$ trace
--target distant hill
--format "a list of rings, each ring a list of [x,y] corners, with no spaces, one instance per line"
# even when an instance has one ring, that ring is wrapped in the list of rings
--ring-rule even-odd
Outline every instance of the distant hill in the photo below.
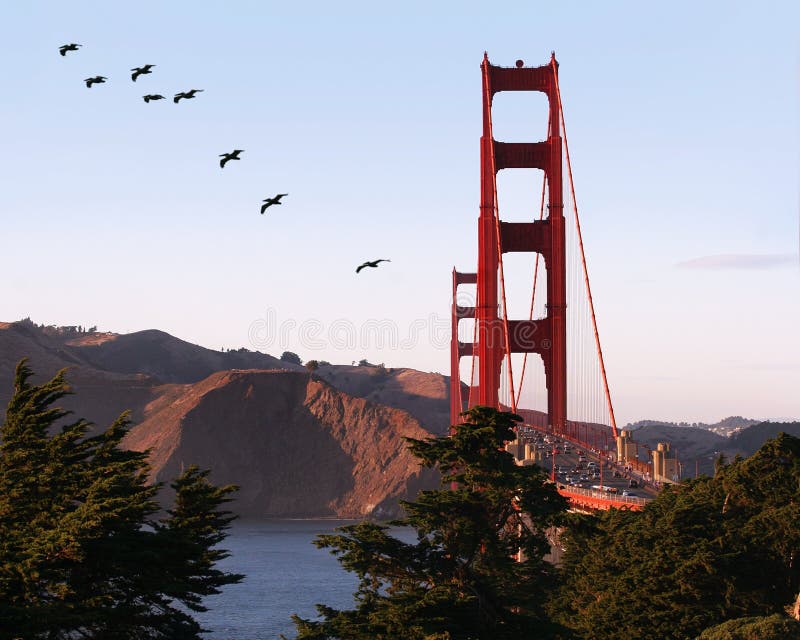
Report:
[[[729,447],[741,452],[746,456],[752,455],[761,447],[766,440],[773,438],[781,432],[783,432],[800,438],[800,422],[762,422],[749,427],[740,431],[731,437],[729,443]]]
[[[703,428],[663,424],[648,424],[637,429],[632,433],[635,440],[653,449],[661,442],[669,442],[671,450],[676,452],[683,465],[683,477],[693,477],[695,473],[713,475],[716,460],[721,454],[729,460],[738,455],[746,457],[753,454],[768,440],[783,432],[800,437],[800,423],[796,422],[787,423],[761,422],[736,431],[732,436],[723,436]]]
[[[672,422],[646,419],[627,424],[622,429],[633,431],[643,427],[659,426],[685,428],[693,428],[704,429],[723,436],[727,436],[742,429],[761,422],[760,420],[744,418],[740,416],[732,416],[723,419],[716,423],[709,424],[700,422],[695,423],[681,422]]]
[[[147,330],[124,335],[110,334],[103,341],[92,341],[82,337],[66,340],[64,348],[98,369],[122,373],[143,373],[168,383],[190,383],[199,381],[218,371],[234,369],[281,369],[303,371],[302,366],[280,360],[272,356],[244,349],[236,351],[215,351],[189,343],[160,330]]]
[[[27,323],[0,323],[0,420],[4,419],[6,406],[13,390],[13,377],[16,364],[23,358],[28,358],[34,373],[34,381],[42,382],[48,379],[61,369],[69,368],[69,380],[77,395],[68,396],[62,401],[62,405],[100,426],[107,426],[124,410],[131,409],[134,420],[143,420],[145,406],[159,395],[160,381],[146,374],[136,373],[122,373],[100,370],[90,364],[77,352],[71,350],[67,347],[63,336],[53,335]]]
[[[696,470],[699,474],[713,475],[714,461],[721,451],[725,451],[730,443],[728,438],[701,428],[660,424],[653,424],[639,428],[633,432],[633,436],[636,441],[645,445],[654,450],[659,443],[668,442],[671,450],[677,453],[678,458],[684,465],[684,477],[693,476]]]

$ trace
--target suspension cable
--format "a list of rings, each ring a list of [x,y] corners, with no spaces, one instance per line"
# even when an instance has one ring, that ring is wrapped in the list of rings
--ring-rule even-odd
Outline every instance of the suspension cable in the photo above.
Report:
[[[591,292],[579,219],[577,202],[575,194],[564,116],[557,71],[555,60],[552,60],[556,92],[558,103],[558,109],[561,121],[561,125],[564,142],[571,195],[575,213],[576,230],[581,254],[582,267],[594,332],[595,342],[599,359],[605,395],[608,406],[613,435],[616,439],[618,434],[614,412],[609,389],[596,319],[592,296]]]

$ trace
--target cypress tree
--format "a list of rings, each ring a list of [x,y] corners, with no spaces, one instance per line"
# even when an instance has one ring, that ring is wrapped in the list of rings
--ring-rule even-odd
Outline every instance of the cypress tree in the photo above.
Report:
[[[549,548],[546,531],[558,521],[567,505],[540,468],[517,466],[512,456],[503,449],[504,443],[513,438],[518,416],[486,407],[474,407],[465,414],[465,422],[455,426],[452,436],[420,440],[408,439],[411,450],[424,466],[438,468],[441,473],[441,488],[422,492],[415,502],[403,502],[407,516],[390,524],[415,529],[417,542],[408,544],[393,536],[388,526],[367,522],[341,528],[338,534],[320,536],[314,544],[335,554],[344,568],[360,578],[353,610],[338,610],[318,604],[321,620],[308,620],[293,616],[298,632],[297,640],[348,639],[458,640],[477,639],[497,640],[526,637],[550,638],[555,630],[544,614],[545,595],[554,578],[554,569],[543,559]]]
[[[175,481],[177,507],[161,520],[156,496],[160,486],[147,483],[147,452],[126,451],[119,446],[131,423],[125,412],[100,435],[87,436],[92,425],[83,419],[69,420],[69,414],[55,404],[70,391],[63,370],[42,385],[31,384],[32,370],[22,360],[15,372],[15,387],[0,434],[0,640],[89,638],[118,639],[197,639],[202,629],[186,610],[202,611],[201,597],[218,591],[223,585],[239,581],[241,576],[215,570],[214,565],[226,552],[211,548],[224,539],[231,517],[219,508],[236,487],[215,487],[208,482],[206,473],[192,467]]]

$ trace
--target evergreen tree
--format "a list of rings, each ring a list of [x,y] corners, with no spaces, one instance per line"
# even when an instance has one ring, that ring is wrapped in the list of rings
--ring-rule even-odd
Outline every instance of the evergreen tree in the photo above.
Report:
[[[47,638],[53,640],[77,638],[130,639],[197,639],[201,629],[185,609],[203,611],[200,598],[242,578],[215,570],[213,564],[227,554],[213,547],[223,539],[231,517],[219,508],[235,487],[215,488],[207,482],[206,473],[191,467],[175,481],[176,508],[160,520],[155,517],[160,508],[155,500],[159,485],[148,485],[146,453],[123,450],[119,445],[131,425],[125,413],[103,433],[88,437],[91,425],[83,419],[64,422],[69,414],[54,404],[70,392],[63,371],[42,385],[31,384],[31,370],[24,361],[17,366],[14,391],[0,435],[0,640]]]
[[[331,549],[345,569],[356,574],[359,579],[355,610],[338,610],[318,604],[321,620],[306,620],[293,615],[299,639],[401,640],[540,638],[552,637],[553,629],[543,612],[544,597],[554,578],[554,570],[543,558],[550,549],[546,534],[564,512],[567,504],[539,468],[516,466],[513,456],[502,449],[505,442],[514,438],[513,428],[520,417],[486,407],[475,407],[466,413],[466,421],[454,427],[453,436],[409,441],[411,452],[427,467],[437,467],[441,473],[441,489],[421,492],[416,501],[402,503],[408,516],[391,524],[415,529],[418,541],[408,544],[392,536],[389,527],[367,522],[341,528],[338,534],[318,536],[316,546]]]
[[[667,488],[640,513],[612,511],[598,517],[588,517],[567,532],[563,585],[551,605],[552,614],[586,640],[693,639],[708,628],[732,619],[781,613],[793,603],[800,587],[800,440],[782,433],[748,459],[736,459],[728,465],[720,459],[715,478],[705,477]]]
[[[295,352],[284,351],[280,357],[280,361],[288,362],[293,364],[302,365],[303,363],[301,358]]]

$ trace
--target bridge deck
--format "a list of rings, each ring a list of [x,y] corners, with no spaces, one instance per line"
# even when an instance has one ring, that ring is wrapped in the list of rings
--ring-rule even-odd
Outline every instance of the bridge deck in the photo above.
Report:
[[[567,487],[563,485],[559,485],[558,490],[560,494],[568,499],[573,507],[594,510],[624,509],[637,511],[642,510],[649,500],[644,498],[618,495],[591,489],[584,489],[576,487]]]

